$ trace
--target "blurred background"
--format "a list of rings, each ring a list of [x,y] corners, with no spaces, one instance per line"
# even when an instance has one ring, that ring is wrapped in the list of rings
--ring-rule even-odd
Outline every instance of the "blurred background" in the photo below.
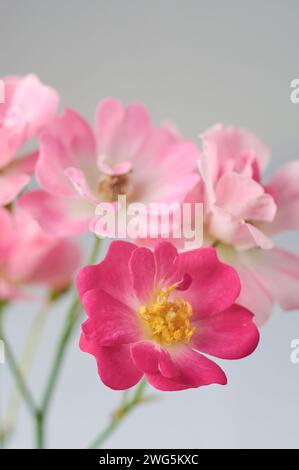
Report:
[[[249,1],[219,0],[100,0],[78,1],[0,0],[0,75],[35,73],[60,92],[63,105],[74,107],[92,122],[97,102],[108,96],[117,96],[127,103],[138,100],[147,106],[155,122],[171,117],[182,133],[196,140],[198,133],[217,122],[242,125],[256,132],[272,149],[272,161],[267,174],[288,160],[299,158],[299,106],[290,101],[290,82],[299,76],[298,46],[299,42],[299,4],[297,0],[253,0]],[[299,312],[285,313],[276,308],[272,317],[262,330],[259,348],[252,356],[241,361],[219,361],[226,371],[229,381],[227,387],[215,386],[177,393],[155,393],[159,400],[140,408],[130,415],[105,446],[112,448],[221,448],[231,447],[278,448],[299,447],[299,364],[291,364],[291,340],[299,337]],[[105,424],[112,410],[120,400],[120,394],[104,387],[98,378],[94,358],[78,351],[78,330],[69,351],[51,408],[47,440],[50,448],[84,448]],[[38,399],[54,352],[69,300],[65,298],[59,302],[48,319],[30,381]],[[26,332],[37,309],[34,303],[23,303],[10,310],[7,328],[14,349],[18,354],[22,349]],[[15,438],[11,440],[10,447],[32,447],[33,430],[26,410],[22,408]],[[4,365],[0,365],[0,400],[3,413],[11,385],[10,376]],[[299,253],[298,234],[285,234],[278,240],[280,244]],[[86,255],[90,248],[90,238],[86,237],[83,242]]]

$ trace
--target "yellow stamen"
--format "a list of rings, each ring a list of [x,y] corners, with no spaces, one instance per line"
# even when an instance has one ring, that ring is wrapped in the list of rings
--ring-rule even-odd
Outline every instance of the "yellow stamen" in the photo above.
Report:
[[[177,296],[170,300],[170,294],[176,289],[176,285],[174,285],[165,290],[158,290],[154,295],[152,305],[143,305],[140,309],[140,315],[144,322],[153,339],[159,343],[170,345],[176,343],[189,343],[192,336],[196,328],[191,326],[190,319],[192,315],[192,308],[189,302],[178,296]]]

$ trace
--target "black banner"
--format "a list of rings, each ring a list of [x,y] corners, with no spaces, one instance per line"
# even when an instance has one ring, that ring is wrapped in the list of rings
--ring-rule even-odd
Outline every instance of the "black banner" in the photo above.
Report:
[[[200,466],[204,469],[210,470],[211,466],[218,465],[222,467],[236,464],[240,468],[247,465],[255,465],[261,463],[263,460],[275,458],[277,464],[281,463],[285,466],[288,461],[298,463],[299,454],[298,450],[282,450],[278,449],[268,450],[253,450],[215,449],[211,450],[203,449],[194,450],[187,449],[181,450],[175,449],[139,449],[137,450],[121,449],[103,450],[2,450],[0,454],[1,468],[5,468],[1,464],[21,464],[22,466],[30,464],[46,465],[54,468],[65,461],[68,466],[82,466],[82,468],[94,468],[107,467],[113,469],[135,469],[141,466],[146,469],[150,466],[158,466],[162,467],[175,466],[182,468],[191,468],[195,466]]]

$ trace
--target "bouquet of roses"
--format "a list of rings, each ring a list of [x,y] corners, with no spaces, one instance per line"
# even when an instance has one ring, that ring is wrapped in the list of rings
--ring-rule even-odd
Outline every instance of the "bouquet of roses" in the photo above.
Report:
[[[24,77],[8,77],[1,81],[5,95],[0,107],[0,335],[5,351],[5,357],[16,383],[16,389],[1,428],[1,439],[3,446],[15,429],[19,397],[25,403],[34,423],[37,447],[44,447],[48,413],[67,348],[79,322],[83,320],[79,347],[95,357],[100,380],[113,390],[124,390],[124,397],[107,426],[89,446],[99,447],[130,411],[149,399],[147,384],[161,391],[177,391],[212,384],[226,385],[227,378],[223,370],[209,356],[225,359],[240,359],[254,352],[259,340],[258,328],[269,318],[274,304],[278,302],[285,311],[299,308],[299,257],[274,245],[271,236],[282,231],[299,229],[299,161],[292,161],[275,173],[267,184],[262,182],[262,173],[269,160],[268,147],[246,129],[216,125],[201,134],[199,146],[179,134],[174,124],[167,122],[156,128],[142,104],[135,103],[125,106],[116,99],[106,99],[97,106],[94,129],[78,112],[68,108],[57,114],[58,94],[32,74]],[[36,401],[28,383],[28,372],[38,345],[39,335],[49,310],[67,292],[73,297],[40,400]],[[41,310],[33,322],[22,357],[17,359],[5,330],[5,319],[11,304],[32,299],[41,303]],[[76,237],[89,231],[90,257],[85,267]],[[101,260],[100,247],[102,238],[110,238],[107,254]],[[35,176],[35,185],[27,186]]]

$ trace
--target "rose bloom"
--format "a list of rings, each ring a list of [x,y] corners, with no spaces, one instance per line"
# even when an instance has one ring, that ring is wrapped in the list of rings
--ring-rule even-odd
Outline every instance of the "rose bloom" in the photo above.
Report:
[[[239,359],[252,353],[257,346],[259,335],[251,312],[235,303],[240,291],[240,283],[236,271],[231,267],[220,262],[213,248],[198,249],[179,254],[172,244],[165,242],[157,245],[154,252],[145,247],[139,247],[129,242],[113,241],[104,260],[97,265],[82,268],[77,278],[77,286],[80,297],[89,318],[83,323],[80,344],[81,349],[95,356],[99,374],[105,385],[117,390],[133,387],[144,375],[152,386],[164,391],[181,390],[215,383],[226,384],[227,380],[224,372],[217,364],[201,353],[227,359]]]
[[[168,127],[154,127],[144,107],[137,102],[125,107],[117,99],[106,99],[97,108],[95,133],[81,116],[74,111],[66,109],[63,115],[57,117],[44,129],[39,138],[40,149],[39,158],[36,168],[36,177],[42,189],[29,192],[21,198],[20,204],[33,215],[47,232],[60,236],[67,236],[81,233],[92,227],[96,206],[103,201],[115,204],[119,195],[126,195],[127,203],[134,202],[148,203],[153,202],[182,202],[190,187],[194,186],[199,178],[197,170],[198,150],[191,142],[180,137]]]
[[[23,156],[19,154],[24,144],[37,135],[41,129],[52,117],[55,112],[59,99],[57,93],[52,89],[42,84],[36,76],[32,75],[28,75],[23,77],[7,77],[2,79],[4,87],[4,103],[0,103],[0,206],[9,204],[17,195],[29,182],[30,176],[34,171],[35,164],[37,159],[37,152],[28,153]]]
[[[265,145],[249,132],[243,129],[218,125],[208,130],[201,136],[203,151],[199,164],[201,181],[188,196],[189,201],[204,202],[204,240],[206,245],[214,245],[217,249],[219,257],[236,268],[240,277],[242,289],[238,302],[255,313],[258,323],[264,323],[270,315],[274,303],[278,302],[284,310],[298,309],[299,305],[299,257],[275,246],[270,236],[285,230],[299,229],[299,161],[290,162],[276,173],[267,184],[262,183],[261,176],[269,158],[269,152]]]
[[[1,229],[0,248],[0,301],[5,301],[30,298],[26,288],[34,286],[43,286],[57,293],[67,287],[79,266],[81,257],[77,244],[68,240],[57,239],[44,233],[36,222],[27,214],[19,210],[12,214],[4,208],[0,208],[0,225]]]

